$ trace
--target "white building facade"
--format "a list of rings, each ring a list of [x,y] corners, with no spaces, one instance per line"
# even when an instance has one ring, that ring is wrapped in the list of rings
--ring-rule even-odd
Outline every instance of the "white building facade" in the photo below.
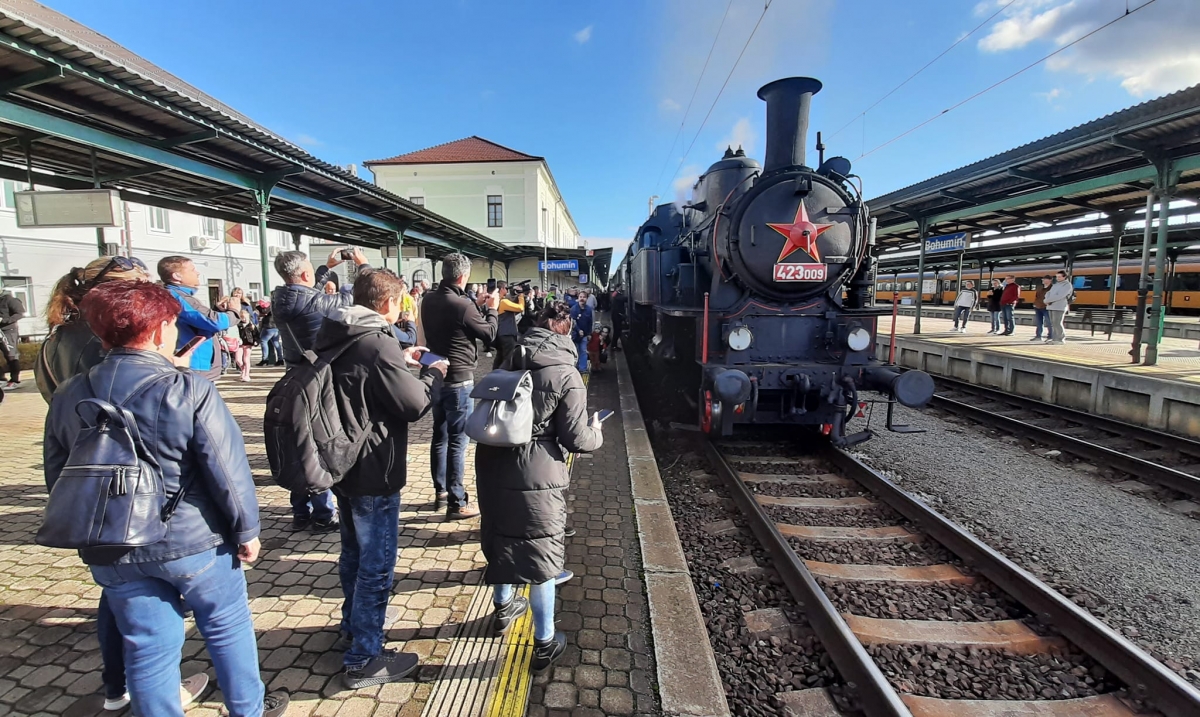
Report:
[[[376,185],[506,245],[566,249],[581,248],[580,234],[545,159],[517,151],[478,137],[469,138],[381,160],[368,161],[363,164],[373,172]],[[477,259],[471,280],[481,282],[490,277],[506,278],[511,281],[530,279],[540,284],[536,257],[511,261],[507,267]],[[426,262],[413,262],[406,256],[403,270],[408,274],[409,266],[427,268]]]

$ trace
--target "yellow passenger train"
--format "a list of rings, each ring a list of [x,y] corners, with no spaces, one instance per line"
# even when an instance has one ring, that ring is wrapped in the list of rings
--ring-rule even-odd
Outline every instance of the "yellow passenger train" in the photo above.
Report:
[[[981,301],[986,301],[986,292],[992,278],[1001,279],[1007,275],[1014,275],[1021,290],[1020,308],[1031,308],[1040,277],[1050,275],[1063,268],[1061,262],[1015,266],[998,265],[994,270],[964,267],[963,280],[972,280],[981,291]],[[1200,313],[1200,256],[1180,258],[1169,273],[1164,302],[1175,313]],[[1111,261],[1086,261],[1076,263],[1070,272],[1075,291],[1074,307],[1105,307],[1109,305],[1111,278]],[[894,292],[898,292],[901,303],[914,303],[918,286],[917,272],[889,273],[881,268],[876,278],[876,304],[884,304],[893,302]],[[925,273],[925,282],[933,284],[934,292],[925,291],[922,302],[934,305],[952,305],[959,285],[957,270],[952,270]],[[1120,264],[1116,300],[1116,307],[1136,308],[1137,290],[1140,273],[1140,262],[1123,260]]]

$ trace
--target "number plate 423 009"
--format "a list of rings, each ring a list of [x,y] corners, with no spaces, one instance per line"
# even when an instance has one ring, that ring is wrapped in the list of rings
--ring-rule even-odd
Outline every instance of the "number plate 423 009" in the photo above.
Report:
[[[824,282],[827,278],[828,265],[824,263],[781,263],[774,266],[774,280],[778,282]]]

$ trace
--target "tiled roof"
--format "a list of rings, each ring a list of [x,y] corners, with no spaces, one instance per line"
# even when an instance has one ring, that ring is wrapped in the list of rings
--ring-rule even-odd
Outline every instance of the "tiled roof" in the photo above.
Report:
[[[476,136],[466,138],[380,160],[371,160],[363,163],[368,166],[379,165],[428,164],[521,161],[536,161],[544,158],[526,154]]]

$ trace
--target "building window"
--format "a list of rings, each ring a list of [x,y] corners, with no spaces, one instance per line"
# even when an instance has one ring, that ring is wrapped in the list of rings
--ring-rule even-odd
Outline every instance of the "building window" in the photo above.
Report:
[[[502,196],[498,195],[487,195],[488,221],[488,227],[503,227],[503,207]]]
[[[290,237],[289,233],[282,231],[276,231],[276,244],[283,248],[290,248]]]
[[[19,191],[24,191],[26,187],[25,183],[8,180],[3,180],[3,187],[2,206],[0,208],[9,209],[15,209],[15,193]]]
[[[422,196],[409,197],[410,204],[411,203],[418,206],[425,206],[425,198]]]
[[[418,269],[413,272],[412,278],[414,286],[427,279],[427,272],[423,269]]]
[[[217,239],[220,235],[220,224],[217,219],[209,217],[200,217],[200,235],[210,238]]]
[[[0,290],[8,291],[25,306],[26,316],[34,316],[38,313],[33,301],[31,279],[27,277],[0,277]],[[6,186],[10,182],[5,182]]]
[[[243,230],[244,244],[256,246],[259,244],[259,239],[258,235],[259,227],[255,225],[243,225]]]
[[[262,296],[262,284],[258,282],[250,282],[248,292],[249,295],[248,299],[253,303],[258,301]]]
[[[150,231],[162,233],[170,233],[169,210],[158,207],[148,207],[149,219],[149,227]]]

